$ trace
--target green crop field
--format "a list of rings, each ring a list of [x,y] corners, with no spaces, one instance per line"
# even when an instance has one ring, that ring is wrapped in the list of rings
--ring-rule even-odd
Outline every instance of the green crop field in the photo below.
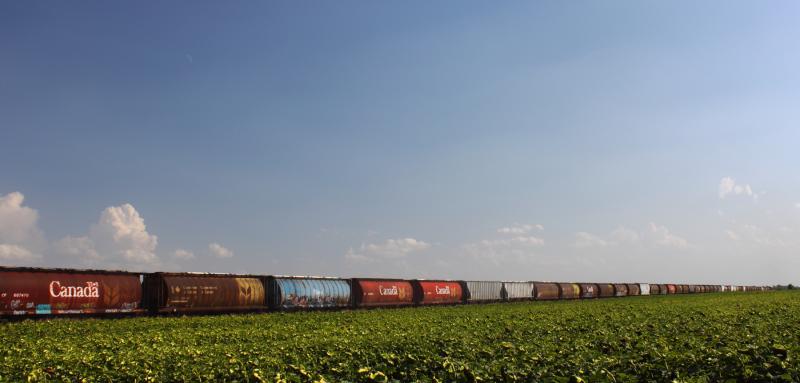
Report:
[[[385,310],[102,320],[49,320],[0,324],[0,381],[159,381],[378,382],[437,381],[441,382],[508,381],[697,381],[800,381],[800,292],[775,292],[639,297],[581,301],[541,302]]]

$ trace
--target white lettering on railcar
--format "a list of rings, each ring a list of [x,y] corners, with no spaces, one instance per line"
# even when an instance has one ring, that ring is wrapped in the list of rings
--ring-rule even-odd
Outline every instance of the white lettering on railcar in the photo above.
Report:
[[[60,281],[52,281],[50,284],[50,294],[52,297],[71,298],[80,297],[95,298],[99,298],[99,282],[86,281],[86,286],[65,286],[61,285]]]
[[[393,285],[393,286],[386,288],[382,287],[384,286],[379,285],[378,287],[380,296],[381,295],[399,295],[399,291],[397,287]]]

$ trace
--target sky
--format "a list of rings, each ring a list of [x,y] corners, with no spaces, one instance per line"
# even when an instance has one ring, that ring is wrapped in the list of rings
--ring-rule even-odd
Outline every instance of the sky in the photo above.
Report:
[[[768,284],[800,282],[800,44],[797,2],[693,1],[485,2],[203,2],[134,3],[25,1],[0,3],[0,265],[301,275],[463,279]]]

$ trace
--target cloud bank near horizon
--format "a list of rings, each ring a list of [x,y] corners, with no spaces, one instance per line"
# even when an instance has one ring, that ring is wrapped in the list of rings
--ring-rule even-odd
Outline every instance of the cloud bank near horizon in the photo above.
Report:
[[[711,259],[714,252],[726,251],[735,254],[763,251],[774,253],[776,259],[794,265],[798,260],[786,256],[800,250],[800,240],[796,240],[800,225],[783,224],[779,226],[748,223],[727,216],[719,209],[720,227],[710,229],[719,233],[716,243],[703,240],[709,233],[677,233],[663,224],[652,222],[636,227],[621,225],[605,234],[579,230],[553,233],[542,224],[518,223],[500,227],[475,240],[458,243],[446,243],[407,236],[374,240],[381,235],[372,229],[366,234],[373,239],[350,247],[343,253],[341,264],[355,272],[387,276],[464,278],[489,272],[496,279],[509,279],[503,275],[510,270],[535,270],[536,275],[553,275],[566,280],[591,279],[592,273],[607,273],[622,268],[653,278],[660,272],[679,273],[672,263],[686,262],[697,257]],[[129,203],[106,207],[84,235],[69,235],[48,243],[39,225],[39,212],[25,203],[25,196],[19,191],[0,196],[0,265],[60,266],[141,270],[184,269],[204,259],[231,260],[235,253],[218,242],[211,242],[200,255],[181,247],[170,252],[158,253],[159,237],[148,230],[144,217]],[[730,177],[723,177],[718,185],[718,199],[725,200],[731,196],[753,196],[751,185],[740,185]],[[737,256],[736,260],[756,263],[739,263],[740,268],[757,268],[759,260]],[[786,213],[796,213],[796,206],[789,205]],[[220,272],[231,272],[235,270],[216,270]]]

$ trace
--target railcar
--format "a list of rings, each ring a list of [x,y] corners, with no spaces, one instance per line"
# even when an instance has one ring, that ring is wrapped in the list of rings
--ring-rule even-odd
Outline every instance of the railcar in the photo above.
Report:
[[[350,280],[338,278],[298,276],[268,276],[266,285],[268,290],[268,305],[271,310],[332,309],[351,307],[351,289]]]
[[[591,283],[579,283],[580,293],[580,299],[588,299],[595,298],[599,297],[600,289],[597,284]]]
[[[534,293],[535,285],[531,282],[527,282],[507,281],[503,283],[504,296],[504,300],[511,301],[515,301],[530,300],[534,299]]]
[[[466,303],[478,303],[499,302],[503,300],[505,295],[504,285],[503,282],[497,281],[464,281],[462,286],[464,293],[464,299]]]
[[[158,272],[143,275],[142,289],[144,306],[152,313],[230,312],[262,311],[267,309],[266,293],[263,278],[255,275],[244,275],[197,273],[172,273]]]
[[[534,282],[534,295],[536,300],[555,300],[560,299],[560,289],[558,283],[548,282]]]
[[[122,271],[55,269],[50,269],[19,267],[0,267],[0,316],[96,315],[138,314],[143,312],[140,274]]]
[[[355,278],[351,281],[353,300],[353,306],[358,308],[369,307],[391,307],[410,306],[414,304],[414,294],[412,284],[408,280],[396,279]],[[486,286],[481,282],[477,282],[473,285],[475,288],[475,297],[476,301],[481,302],[487,301],[492,292],[492,286]],[[496,294],[498,301],[500,298],[500,294],[499,287]],[[469,285],[472,282],[465,282]]]
[[[411,281],[414,295],[414,304],[419,305],[457,304],[462,302],[464,298],[464,292],[462,288],[462,284],[458,281],[444,280],[424,280],[416,279]]]
[[[575,283],[558,283],[559,288],[560,292],[560,299],[579,299],[581,291],[580,290],[580,285]]]

